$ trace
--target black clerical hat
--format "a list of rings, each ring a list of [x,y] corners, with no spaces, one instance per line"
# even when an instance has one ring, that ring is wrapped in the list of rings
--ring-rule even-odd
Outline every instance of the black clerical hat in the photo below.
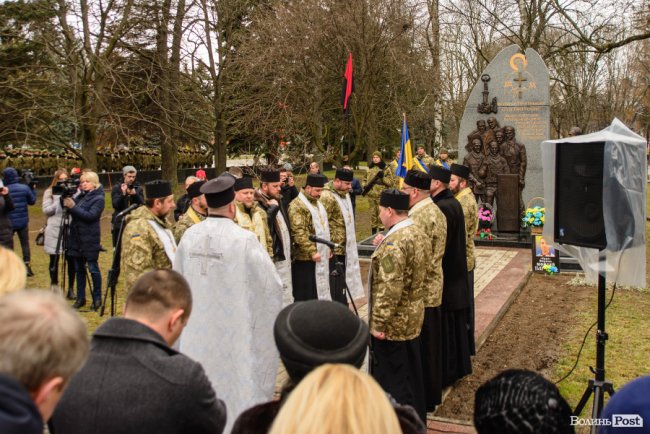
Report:
[[[244,178],[239,178],[235,180],[234,186],[234,190],[237,191],[245,189],[253,189],[253,182],[252,178],[246,177],[242,177]]]
[[[317,187],[324,187],[327,181],[327,177],[321,174],[308,174],[306,182],[306,186]]]
[[[172,187],[170,182],[162,180],[156,180],[145,183],[144,187],[146,200],[147,199],[164,198],[173,194],[172,191]]]
[[[205,181],[196,181],[189,186],[188,186],[187,190],[187,194],[190,199],[197,197],[201,195],[200,189],[205,183]]]
[[[347,169],[337,169],[335,174],[335,178],[337,178],[340,180],[350,182],[353,180],[353,173],[351,170]]]
[[[385,189],[381,194],[379,205],[386,208],[392,208],[396,210],[409,210],[409,196],[401,191],[394,189]]]
[[[431,181],[431,177],[427,173],[417,170],[409,170],[406,174],[404,181],[404,184],[418,189],[425,190],[430,190]]]
[[[285,307],[277,316],[274,327],[274,337],[282,361],[291,379],[297,383],[312,370],[321,365],[328,363],[343,363],[353,365],[360,369],[365,357],[369,335],[368,326],[345,306],[337,302],[321,300],[311,300],[303,302],[298,302]]]
[[[260,172],[260,178],[261,182],[265,182],[269,183],[276,182],[280,182],[280,172],[276,170],[272,170],[268,169],[270,170],[265,170]]]
[[[461,178],[468,179],[470,174],[470,170],[469,167],[460,164],[452,163],[450,169],[451,173]]]
[[[441,181],[445,184],[449,183],[451,176],[451,171],[441,166],[436,165],[432,165],[429,167],[430,171],[430,175],[432,179]]]
[[[205,194],[207,205],[211,208],[219,208],[232,202],[235,197],[235,192],[233,187],[235,182],[235,178],[227,175],[223,175],[206,182],[200,189],[201,193]]]

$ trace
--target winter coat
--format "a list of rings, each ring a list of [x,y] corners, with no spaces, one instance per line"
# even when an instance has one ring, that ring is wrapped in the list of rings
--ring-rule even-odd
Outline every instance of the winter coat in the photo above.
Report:
[[[11,221],[9,215],[14,208],[13,202],[9,193],[5,196],[0,195],[0,245],[8,248],[13,249],[13,230]]]
[[[100,220],[105,204],[104,189],[100,186],[95,189],[87,192],[83,192],[75,198],[76,205],[70,209],[70,213],[72,220],[70,227],[69,245],[68,254],[75,257],[82,257],[89,261],[97,261],[99,252],[101,236],[100,227]]]
[[[10,212],[9,217],[11,221],[14,231],[25,228],[28,224],[29,220],[27,205],[33,205],[36,201],[36,196],[34,192],[29,186],[19,183],[19,179],[18,172],[13,167],[7,167],[3,172],[3,181],[9,190],[14,206],[14,210]]]
[[[47,218],[47,223],[45,231],[44,246],[45,252],[51,255],[60,253],[62,249],[59,246],[59,252],[57,252],[57,244],[63,217],[63,208],[61,204],[60,195],[53,195],[51,187],[44,191],[42,206],[43,212]]]
[[[0,432],[4,434],[42,434],[44,424],[41,416],[37,408],[31,398],[27,390],[12,377],[5,374],[0,374]]]

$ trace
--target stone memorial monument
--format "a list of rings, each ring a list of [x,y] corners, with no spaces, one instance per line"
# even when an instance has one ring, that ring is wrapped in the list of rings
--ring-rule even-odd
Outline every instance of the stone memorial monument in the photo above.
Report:
[[[471,183],[479,203],[496,201],[497,231],[517,232],[520,215],[516,215],[514,209],[520,214],[530,198],[543,196],[541,154],[540,143],[550,137],[549,80],[548,69],[537,52],[529,47],[524,54],[516,44],[505,48],[490,62],[469,96],[459,130],[459,161],[471,168]],[[501,212],[508,215],[499,216],[499,201],[508,201],[501,204]],[[499,188],[503,189],[503,194],[499,196]]]

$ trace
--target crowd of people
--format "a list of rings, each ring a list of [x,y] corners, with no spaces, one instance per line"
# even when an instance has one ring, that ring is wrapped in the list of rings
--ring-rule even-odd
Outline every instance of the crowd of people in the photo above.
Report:
[[[57,271],[60,260],[67,261],[67,298],[76,298],[73,309],[86,305],[86,280],[90,282],[91,309],[101,307],[101,276],[97,260],[101,248],[100,218],[104,208],[104,194],[96,173],[84,169],[73,183],[65,170],[58,170],[44,195],[43,208],[48,218],[44,246],[50,257],[51,291],[21,291],[29,271],[29,252],[15,268],[0,270],[0,293],[17,292],[0,298],[0,390],[11,390],[12,402],[0,398],[0,432],[32,433],[48,419],[51,433],[179,433],[426,432],[427,414],[442,402],[442,390],[472,372],[474,344],[474,235],[477,229],[477,205],[468,182],[470,168],[442,158],[434,160],[421,150],[403,180],[396,178],[395,165],[384,162],[380,153],[374,153],[362,190],[370,201],[375,250],[371,257],[367,293],[363,287],[357,249],[355,214],[351,196],[355,174],[347,167],[337,169],[331,182],[313,163],[302,188],[298,190],[291,170],[269,168],[261,173],[258,188],[236,168],[208,181],[203,173],[185,180],[186,195],[175,202],[171,183],[161,180],[138,184],[135,166],[123,167],[123,181],[112,188],[112,240],[127,293],[123,317],[109,319],[94,332],[90,349],[83,324],[57,293],[64,294]],[[495,379],[477,391],[475,424],[479,432],[571,432],[569,408],[555,387],[537,374],[514,372]],[[280,359],[290,377],[277,400],[272,400]],[[369,307],[367,324],[351,311],[366,296]],[[15,195],[3,187],[1,207],[16,207]],[[25,208],[35,200],[32,192],[20,190]],[[368,374],[359,371],[367,356]],[[10,188],[13,168],[6,168]],[[25,414],[19,423],[12,415]]]

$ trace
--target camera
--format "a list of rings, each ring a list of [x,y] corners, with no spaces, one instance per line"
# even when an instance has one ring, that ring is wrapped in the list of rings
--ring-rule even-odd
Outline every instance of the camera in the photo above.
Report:
[[[127,184],[127,190],[139,189],[140,185],[138,182],[134,182],[130,184]]]
[[[78,178],[76,179],[73,178],[68,180],[62,181],[58,181],[52,188],[52,195],[59,195],[63,198],[71,197],[77,193],[80,183]]]
[[[286,178],[282,179],[282,183],[284,184],[288,184],[289,180],[289,177],[284,177]]]
[[[25,169],[21,171],[21,179],[22,183],[27,185],[33,188],[35,186],[38,184],[38,180],[35,180],[35,176],[32,170],[30,169]]]

